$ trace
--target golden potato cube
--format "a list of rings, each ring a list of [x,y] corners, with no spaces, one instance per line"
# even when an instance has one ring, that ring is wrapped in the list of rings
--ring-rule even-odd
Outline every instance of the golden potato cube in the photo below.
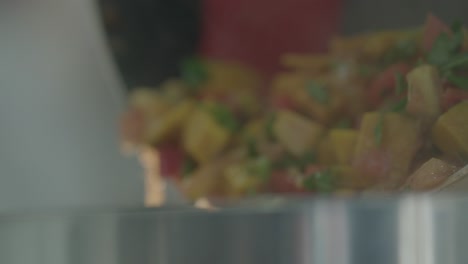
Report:
[[[181,186],[181,191],[190,199],[195,200],[202,197],[213,197],[225,196],[228,189],[228,184],[223,176],[223,173],[226,168],[233,164],[240,164],[246,159],[247,155],[244,149],[240,148],[236,148],[227,153],[223,154],[221,157],[217,157],[213,162],[202,164],[198,169],[182,180]]]
[[[186,100],[172,107],[161,115],[153,117],[147,117],[146,121],[147,123],[145,134],[146,141],[152,144],[157,144],[163,141],[168,140],[178,135],[186,122],[189,118],[193,109],[194,109],[195,103],[190,100]]]
[[[264,139],[266,136],[265,127],[266,123],[265,120],[261,119],[256,119],[248,122],[244,127],[242,131],[242,137],[245,139],[252,138],[258,140]]]
[[[332,149],[336,158],[337,163],[343,165],[350,165],[353,157],[357,139],[357,131],[352,129],[332,129],[329,134],[329,141]]]
[[[361,177],[359,171],[351,166],[347,165],[338,165],[331,168],[332,175],[334,176],[336,182],[337,188],[342,189],[362,189],[366,187],[370,186],[371,183],[365,181],[365,178]]]
[[[191,155],[194,159],[200,163],[204,163],[208,162],[218,155],[225,147],[228,143],[231,135],[229,131],[220,125],[209,112],[202,110],[198,110],[191,117],[183,130],[182,140],[185,151]]]
[[[209,93],[221,91],[230,91],[253,90],[257,89],[260,85],[260,79],[257,73],[252,69],[240,64],[231,62],[229,63],[217,60],[207,60],[203,63],[205,63],[207,72],[209,78],[207,80],[203,85],[203,90]]]
[[[153,118],[163,113],[169,109],[170,105],[158,92],[150,88],[145,88],[141,87],[143,88],[138,88],[130,94],[129,103],[130,106],[140,110],[149,118]]]
[[[265,158],[259,158],[257,159],[248,161],[231,165],[226,167],[223,174],[226,184],[226,193],[233,197],[237,197],[251,193],[255,192],[262,188],[270,174],[269,161]]]
[[[331,124],[336,121],[336,119],[339,115],[344,106],[344,98],[337,94],[332,91],[328,91],[330,97],[329,102],[325,103],[319,102],[309,95],[305,88],[297,91],[293,95],[296,101],[300,108],[304,110],[307,114],[311,116],[316,120],[324,124]]]
[[[322,138],[319,142],[317,148],[317,159],[319,164],[330,166],[331,165],[335,165],[336,163],[336,158],[335,153],[333,150],[332,145],[330,142],[329,133],[328,135]]]
[[[357,139],[356,148],[354,154],[354,160],[358,160],[369,159],[370,162],[374,157],[368,155],[374,151],[378,151],[384,154],[388,158],[384,161],[389,164],[380,164],[377,166],[387,167],[385,171],[386,175],[370,175],[379,180],[379,185],[385,189],[392,189],[400,186],[407,175],[411,163],[417,151],[420,147],[420,125],[414,119],[403,114],[393,113],[388,113],[370,112],[364,114]]]
[[[324,130],[323,126],[296,113],[287,110],[278,112],[273,127],[273,132],[277,140],[291,153],[297,156],[301,156],[315,146],[322,135]]]
[[[438,72],[438,69],[431,65],[426,64],[418,67],[409,72],[406,77],[408,82],[408,102],[406,108],[407,112],[416,117],[419,117],[428,120],[434,120],[437,118],[441,111],[440,99],[442,94],[442,82]]]
[[[447,112],[440,116],[434,125],[432,131],[432,139],[435,145],[447,155],[451,157],[465,161],[468,157],[468,124],[467,120],[468,114],[468,102],[462,102],[450,108]]]

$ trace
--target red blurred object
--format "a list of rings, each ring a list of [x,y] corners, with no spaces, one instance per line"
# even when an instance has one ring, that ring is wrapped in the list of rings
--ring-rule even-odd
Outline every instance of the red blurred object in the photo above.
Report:
[[[276,193],[306,193],[307,191],[303,188],[299,186],[298,186],[296,178],[292,175],[291,175],[285,170],[277,170],[272,173],[269,183],[268,188],[271,192]]]
[[[391,159],[389,155],[384,150],[378,149],[373,149],[357,158],[353,162],[353,166],[361,173],[363,178],[366,182],[370,182],[375,183],[385,179],[390,171],[391,167]]]
[[[450,36],[452,35],[452,32],[448,26],[441,20],[437,17],[432,14],[428,14],[424,25],[423,36],[423,40],[422,44],[424,52],[430,51],[435,41],[441,33],[445,32],[446,33]]]
[[[467,91],[452,87],[449,87],[445,89],[445,90],[442,97],[442,107],[443,111],[447,111],[449,109],[453,106],[459,103],[459,102],[468,100],[468,91]]]
[[[168,178],[180,179],[181,176],[180,171],[184,158],[184,153],[182,149],[175,144],[171,144],[169,143],[164,145],[158,146],[157,150],[160,154],[160,168],[161,176]]]
[[[205,0],[203,10],[202,35],[200,51],[203,56],[220,59],[238,61],[249,65],[261,71],[266,77],[270,76],[279,69],[279,56],[287,52],[319,52],[326,51],[330,38],[336,33],[340,23],[342,0]]]
[[[398,63],[390,66],[384,71],[378,74],[372,81],[369,86],[369,89],[367,93],[367,99],[369,103],[372,107],[377,107],[387,98],[389,94],[395,94],[396,80],[396,74],[399,73],[405,76],[411,69],[409,65],[405,63]]]
[[[283,96],[276,97],[272,99],[272,104],[275,109],[277,109],[282,110],[280,109],[289,110],[295,110],[297,105],[292,99],[287,96],[281,95]]]

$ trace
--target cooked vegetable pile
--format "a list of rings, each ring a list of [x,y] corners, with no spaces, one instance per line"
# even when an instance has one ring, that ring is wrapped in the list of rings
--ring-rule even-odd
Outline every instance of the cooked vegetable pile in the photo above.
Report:
[[[429,14],[423,28],[403,31],[387,31],[333,39],[328,54],[285,54],[282,59],[285,71],[274,78],[266,93],[256,73],[238,64],[198,59],[187,60],[182,67],[182,79],[165,81],[158,89],[140,88],[130,96],[129,108],[122,118],[121,134],[124,142],[133,147],[152,146],[160,152],[162,175],[174,179],[189,198],[210,197],[239,197],[261,193],[353,193],[365,191],[429,190],[439,187],[458,169],[468,162],[468,65],[468,46],[467,33],[458,21],[449,26]]]

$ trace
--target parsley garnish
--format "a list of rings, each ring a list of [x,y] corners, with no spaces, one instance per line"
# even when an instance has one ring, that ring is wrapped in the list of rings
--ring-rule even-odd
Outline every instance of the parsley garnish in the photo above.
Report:
[[[396,86],[395,90],[397,95],[400,95],[406,92],[407,88],[407,83],[403,75],[399,72],[398,72],[395,74]]]
[[[209,107],[209,111],[213,116],[218,123],[229,130],[229,131],[234,132],[238,130],[239,126],[239,124],[232,112],[226,107],[224,105],[218,104],[213,104]]]
[[[452,58],[452,59],[442,66],[442,70],[444,71],[448,71],[461,66],[466,66],[468,63],[468,53],[464,53],[466,54],[461,54]]]
[[[468,90],[468,78],[455,75],[453,72],[447,72],[445,76],[446,76],[447,80],[449,80],[451,83],[464,90]]]
[[[308,151],[310,152],[306,152],[303,156],[299,157],[295,157],[289,154],[287,154],[283,157],[280,160],[280,161],[275,164],[275,168],[280,169],[288,168],[293,167],[300,169],[302,171],[304,171],[307,166],[315,162],[316,160],[316,156],[314,152],[312,151]]]
[[[373,72],[373,68],[371,66],[363,64],[360,65],[358,70],[360,75],[366,77],[371,76]]]
[[[405,97],[396,103],[392,106],[390,107],[390,111],[393,112],[403,112],[401,111],[405,110],[407,103],[407,98]]]
[[[274,132],[274,125],[276,117],[275,114],[271,114],[266,121],[265,128],[265,132],[267,136],[270,140],[274,140],[275,139]]]
[[[302,170],[304,170],[306,166],[310,164],[315,162],[316,158],[315,152],[311,151],[309,151],[304,154],[304,155],[299,158],[299,165]]]
[[[323,104],[326,104],[329,100],[329,94],[326,88],[322,85],[316,82],[312,81],[310,81],[306,87],[308,94],[312,97],[317,101]]]
[[[405,60],[407,59],[415,56],[417,52],[417,45],[414,39],[405,39],[396,43],[395,47],[394,47],[389,51],[385,54],[383,60],[385,64],[390,64],[394,63],[398,61]]]
[[[187,177],[189,175],[195,170],[197,165],[194,160],[190,158],[186,158],[183,163],[182,168],[182,169],[181,173],[183,177]]]
[[[196,58],[189,58],[191,59],[187,59],[182,62],[181,72],[181,76],[184,81],[190,86],[193,88],[197,88],[198,87],[204,82],[208,79],[208,72],[204,63],[198,59]]]
[[[436,40],[432,48],[427,57],[429,62],[439,67],[444,77],[453,84],[464,90],[468,90],[468,78],[462,76],[458,76],[453,72],[458,68],[463,67],[468,65],[468,54],[456,54],[458,53],[463,42],[464,35],[462,23],[458,21],[453,23],[451,28],[453,33],[451,37],[446,33],[441,33]]]
[[[376,144],[379,146],[382,144],[383,136],[384,117],[384,113],[380,113],[377,123],[374,129],[374,135]]]
[[[254,157],[258,156],[257,145],[256,145],[257,143],[254,137],[248,137],[247,140],[247,149],[249,157]]]
[[[272,168],[270,160],[265,157],[258,157],[258,158],[254,160],[249,164],[248,169],[249,174],[250,174],[256,177],[260,177],[264,180],[266,180],[271,174]]]
[[[342,119],[338,122],[336,123],[334,127],[337,128],[344,129],[348,129],[352,127],[352,120],[348,118],[343,118],[345,119]]]
[[[435,41],[432,48],[427,55],[427,61],[439,67],[444,67],[444,65],[450,65],[452,61],[456,60],[456,54],[459,50],[463,42],[464,35],[462,25],[460,22],[457,21],[453,23],[452,28],[453,35],[450,37],[448,34],[444,32],[439,35]]]
[[[303,181],[303,185],[307,190],[323,192],[330,192],[334,190],[335,186],[335,180],[331,171],[327,169],[327,170],[322,171],[314,173],[310,175]]]

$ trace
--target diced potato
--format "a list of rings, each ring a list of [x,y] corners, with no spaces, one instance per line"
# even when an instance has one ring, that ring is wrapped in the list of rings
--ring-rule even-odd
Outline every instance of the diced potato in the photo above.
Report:
[[[187,86],[186,82],[182,80],[178,79],[169,79],[161,84],[160,88],[165,99],[170,102],[177,102],[181,100],[186,96],[187,96],[187,90],[188,92],[191,88]]]
[[[279,74],[273,79],[272,84],[272,92],[275,94],[279,94],[284,93],[288,94],[293,90],[303,89],[305,85],[306,81],[306,77],[305,75],[301,73],[294,72],[292,73],[281,73]]]
[[[330,90],[326,91],[328,92],[329,101],[325,103],[319,102],[308,93],[305,87],[303,89],[293,93],[295,100],[298,104],[299,108],[302,109],[316,120],[324,124],[330,124],[336,121],[337,117],[340,113],[344,106],[344,98],[338,94]]]
[[[228,195],[233,197],[237,197],[251,193],[254,193],[260,189],[265,185],[271,171],[269,161],[265,158],[261,157],[256,159],[247,161],[242,163],[234,164],[227,167],[224,171],[223,176],[225,177],[226,185],[226,191]]]
[[[468,114],[468,102],[461,102],[450,109],[445,113],[439,117],[432,129],[432,139],[435,145],[447,155],[453,158],[459,159],[463,161],[468,158],[468,124],[467,120]]]
[[[399,42],[403,39],[413,40],[417,42],[420,36],[420,30],[411,30],[407,31],[382,31],[357,35],[357,36],[342,38],[344,37],[337,37],[332,39],[330,48],[332,53],[338,55],[357,55],[360,57],[367,59],[376,59],[381,57]]]
[[[333,150],[332,144],[330,142],[329,133],[328,135],[322,138],[319,142],[317,149],[317,153],[318,163],[327,166],[336,164],[336,158],[335,153]]]
[[[231,151],[209,163],[203,164],[194,172],[183,179],[181,185],[181,189],[187,198],[194,200],[203,197],[213,197],[226,195],[227,190],[227,183],[224,176],[222,176],[225,169],[232,164],[238,164],[244,161],[247,155],[246,150],[239,148]]]
[[[408,182],[408,186],[413,190],[422,190],[420,191],[429,190],[437,187],[441,184],[451,175],[457,171],[457,167],[453,165],[439,159],[435,158],[431,158],[418,169],[411,175]]]
[[[297,156],[301,156],[315,146],[323,133],[324,129],[321,125],[298,114],[290,111],[281,111],[277,113],[273,128],[273,132],[277,140],[291,153]]]
[[[264,139],[266,135],[265,130],[265,121],[262,119],[257,119],[249,122],[245,125],[242,132],[242,136],[246,139],[251,137],[255,139],[255,140],[259,140]]]
[[[353,157],[357,139],[357,131],[350,129],[332,129],[329,133],[329,141],[333,152],[335,157],[338,164],[345,165],[350,165]]]
[[[129,101],[130,106],[140,110],[147,116],[151,118],[158,116],[169,109],[170,105],[158,92],[153,89],[149,88],[145,88],[138,88],[133,92],[131,93]]]
[[[364,114],[358,136],[355,150],[354,161],[358,161],[369,164],[371,167],[380,169],[372,171],[372,175],[365,175],[365,177],[373,178],[378,180],[378,184],[383,189],[393,189],[401,185],[408,173],[409,167],[417,151],[420,147],[420,130],[419,123],[413,119],[402,114],[394,113],[381,114],[375,111]],[[377,163],[387,163],[385,164],[375,164]]]
[[[182,180],[181,187],[182,191],[187,198],[194,200],[203,197],[207,197],[219,195],[224,192],[223,186],[225,185],[224,178],[219,176],[224,168],[221,164],[213,163],[209,163],[203,165],[193,173],[187,177]]]
[[[407,74],[408,88],[408,102],[406,108],[407,112],[416,117],[424,119],[424,120],[433,121],[437,118],[441,111],[440,99],[442,94],[442,83],[437,68],[431,65],[426,64],[416,68]]]
[[[202,163],[208,162],[218,155],[226,146],[229,142],[231,134],[228,130],[219,124],[217,122],[209,112],[200,109],[193,114],[183,130],[182,141],[183,146],[186,152],[190,154],[197,162]]]
[[[292,68],[297,70],[318,71],[328,70],[332,67],[334,60],[332,56],[325,54],[286,54],[281,57],[281,64],[287,67]]]
[[[207,81],[203,86],[203,90],[208,93],[213,92],[224,91],[256,90],[260,85],[260,79],[256,72],[251,69],[235,63],[226,63],[221,61],[215,60],[207,60],[205,62],[207,71],[209,77]]]
[[[157,144],[163,141],[171,139],[173,137],[178,135],[188,119],[190,118],[191,113],[195,106],[195,103],[191,100],[186,100],[172,107],[162,115],[151,118],[146,119],[147,124],[145,134],[146,141],[152,144]]]
[[[359,171],[351,166],[347,165],[340,165],[338,166],[333,166],[331,169],[332,174],[335,178],[337,187],[339,189],[354,189],[352,190],[362,189],[371,185],[373,182],[365,182],[365,178],[361,177],[361,175]]]

